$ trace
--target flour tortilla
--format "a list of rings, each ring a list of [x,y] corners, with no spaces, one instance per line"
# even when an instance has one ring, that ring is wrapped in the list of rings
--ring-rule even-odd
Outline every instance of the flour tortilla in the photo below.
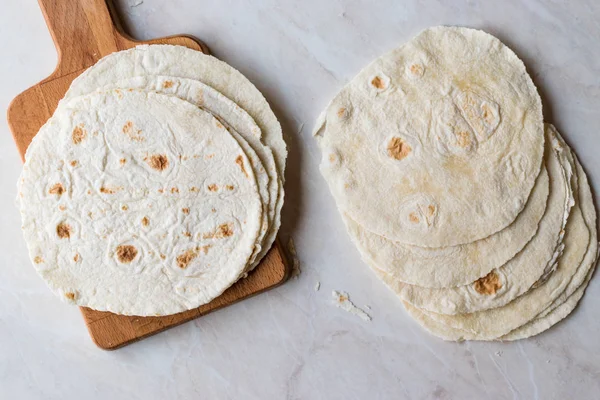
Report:
[[[344,213],[343,218],[352,239],[368,264],[383,271],[392,278],[401,282],[426,288],[454,288],[469,284],[486,275],[491,271],[502,266],[517,254],[531,239],[536,233],[545,210],[549,192],[549,179],[545,166],[538,177],[529,199],[522,213],[506,228],[486,238],[474,242],[456,246],[437,248],[429,248],[407,245],[389,240],[364,229]]]
[[[261,131],[251,116],[233,102],[211,87],[199,81],[190,79],[165,76],[138,76],[107,85],[102,90],[132,88],[176,96],[193,104],[213,114],[223,123],[238,142],[248,156],[253,166],[261,197],[266,207],[263,220],[263,224],[255,252],[250,260],[249,267],[256,265],[254,261],[260,261],[270,248],[280,227],[280,212],[283,201],[283,190],[280,190],[280,184],[273,154],[270,148],[261,143]]]
[[[261,130],[263,143],[272,149],[280,178],[284,182],[285,165],[287,150],[283,137],[281,127],[265,98],[251,82],[238,71],[229,65],[211,56],[182,46],[162,45],[141,45],[131,49],[110,54],[102,59],[75,79],[65,95],[65,99],[93,92],[97,89],[120,80],[139,76],[156,75],[170,76],[197,80],[213,88],[237,104],[253,118]]]
[[[167,315],[198,307],[217,297],[241,276],[252,253],[260,230],[262,206],[250,162],[237,142],[213,116],[180,99],[150,92],[113,90],[76,98],[61,104],[55,114],[37,134],[28,149],[19,188],[24,234],[35,268],[56,294],[70,303],[125,315]]]
[[[453,315],[471,313],[504,306],[527,291],[555,264],[563,249],[562,239],[565,226],[572,205],[569,180],[562,166],[570,164],[564,153],[569,150],[562,149],[555,151],[551,143],[557,139],[551,138],[547,142],[547,167],[549,171],[551,192],[546,212],[533,239],[516,256],[500,267],[493,270],[483,278],[469,284],[455,288],[440,288],[434,289],[406,284],[388,274],[383,274],[382,279],[400,298],[418,308],[437,313]]]
[[[434,334],[447,340],[492,340],[500,337],[524,325],[545,311],[558,298],[562,295],[569,286],[578,287],[596,262],[597,254],[597,243],[594,237],[594,230],[586,228],[595,223],[595,209],[586,205],[593,205],[593,201],[587,184],[579,184],[579,196],[569,218],[564,239],[565,243],[564,253],[559,259],[557,268],[544,283],[503,307],[471,314],[467,314],[456,316],[445,316],[420,310],[403,301],[408,312],[427,329]],[[578,285],[570,285],[576,280]]]
[[[523,64],[512,51],[491,35],[473,29],[450,27],[435,27],[424,31],[408,43],[376,60],[357,75],[331,102],[317,130],[317,138],[323,154],[321,170],[340,209],[367,230],[398,242],[425,247],[444,247],[473,242],[499,231],[513,222],[526,203],[542,165],[544,139],[541,100]]]

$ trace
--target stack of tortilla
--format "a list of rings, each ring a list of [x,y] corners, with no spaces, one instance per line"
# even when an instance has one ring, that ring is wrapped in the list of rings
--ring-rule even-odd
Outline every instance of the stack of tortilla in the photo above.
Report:
[[[41,129],[28,148],[19,186],[18,199],[24,234],[34,266],[53,291],[69,303],[126,315],[167,315],[195,308],[212,300],[254,268],[271,248],[280,225],[280,212],[284,199],[283,180],[287,152],[280,125],[262,94],[237,70],[211,56],[179,46],[151,45],[111,54],[87,70],[74,81],[53,115]]]
[[[552,125],[544,124],[540,97],[522,62],[508,47],[486,32],[458,27],[435,27],[426,30],[407,43],[372,62],[335,96],[320,118],[314,131],[323,155],[321,168],[350,234],[363,257],[381,279],[399,296],[409,314],[431,333],[447,340],[514,340],[538,334],[570,314],[582,296],[595,266],[598,250],[595,209],[587,178],[575,155]]]

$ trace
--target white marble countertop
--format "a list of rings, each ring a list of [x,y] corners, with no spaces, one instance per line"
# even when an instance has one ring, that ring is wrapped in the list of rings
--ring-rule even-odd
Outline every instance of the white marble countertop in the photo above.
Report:
[[[0,399],[163,399],[172,398],[257,399],[346,399],[405,398],[464,399],[468,398],[593,399],[600,394],[600,277],[595,276],[579,309],[567,320],[539,337],[515,343],[446,343],[427,334],[406,315],[400,303],[367,268],[349,240],[319,169],[320,153],[310,134],[314,119],[339,88],[373,58],[411,38],[423,28],[441,23],[483,28],[508,44],[523,58],[543,97],[546,120],[554,123],[578,153],[597,192],[600,185],[600,4],[595,0],[566,2],[554,1],[437,1],[433,0],[377,1],[239,1],[147,0],[132,8],[133,0],[119,0],[121,15],[133,37],[146,38],[186,32],[201,38],[217,56],[240,70],[262,90],[282,122],[290,150],[282,238],[294,237],[303,273],[282,287],[114,352],[99,351],[90,340],[78,311],[55,298],[30,266],[14,203],[16,183],[21,164],[4,118],[0,122],[0,303]],[[57,57],[36,1],[2,0],[0,7],[0,108],[5,109],[13,96],[52,72]],[[371,305],[372,322],[366,322],[331,305],[331,289],[347,290],[357,305]],[[314,291],[315,282],[321,281],[321,290]]]

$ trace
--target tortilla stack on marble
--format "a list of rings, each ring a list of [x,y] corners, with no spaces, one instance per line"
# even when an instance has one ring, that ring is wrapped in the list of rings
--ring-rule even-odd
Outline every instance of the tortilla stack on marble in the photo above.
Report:
[[[478,30],[455,27],[433,27],[422,32],[407,43],[372,62],[336,95],[316,121],[314,135],[322,151],[321,169],[353,242],[376,275],[400,298],[409,314],[428,331],[446,340],[516,340],[541,333],[568,315],[581,299],[595,267],[598,250],[595,209],[586,176],[570,148],[551,124],[544,125],[540,97],[521,60],[495,37]]]
[[[210,56],[180,46],[146,45],[106,56],[76,79],[53,115],[36,136],[28,149],[19,187],[18,202],[23,221],[23,230],[33,264],[46,282],[62,299],[70,303],[125,315],[166,315],[188,310],[209,302],[254,268],[269,250],[277,234],[284,197],[283,178],[287,153],[280,126],[265,99],[251,83],[236,70]]]

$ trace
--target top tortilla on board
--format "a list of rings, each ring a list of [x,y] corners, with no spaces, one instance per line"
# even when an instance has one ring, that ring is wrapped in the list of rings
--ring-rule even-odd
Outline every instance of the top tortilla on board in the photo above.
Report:
[[[280,184],[272,150],[261,142],[261,131],[250,115],[229,99],[211,87],[196,80],[166,76],[152,76],[148,75],[134,77],[109,84],[100,90],[133,88],[146,91],[151,91],[175,96],[189,102],[214,115],[219,121],[223,123],[238,142],[250,159],[256,177],[259,190],[265,209],[260,237],[257,243],[255,252],[251,258],[247,270],[253,269],[271,247],[274,241],[280,226],[280,213],[283,202],[283,191]]]
[[[252,254],[261,227],[262,207],[257,185],[249,160],[237,142],[217,119],[189,103],[175,97],[130,89],[99,92],[62,102],[52,118],[45,124],[29,146],[19,186],[19,196],[24,234],[34,266],[50,287],[63,299],[73,304],[126,315],[167,315],[194,308],[211,301],[241,277]]]

